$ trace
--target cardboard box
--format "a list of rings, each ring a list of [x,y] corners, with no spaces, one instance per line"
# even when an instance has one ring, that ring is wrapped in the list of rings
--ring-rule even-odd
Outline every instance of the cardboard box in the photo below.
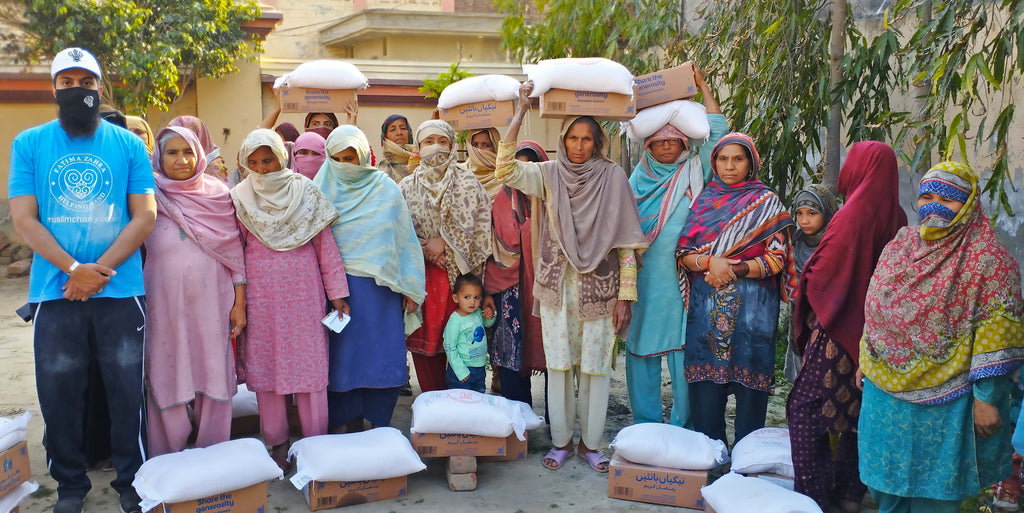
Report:
[[[245,488],[191,501],[163,505],[162,513],[264,513],[267,508],[267,482],[262,482]]]
[[[288,113],[299,112],[330,112],[334,113],[345,112],[346,105],[350,102],[354,102],[356,98],[356,89],[338,89],[334,90],[296,87],[281,87],[281,98],[282,112]]]
[[[504,456],[486,456],[479,458],[484,461],[523,461],[527,458],[528,450],[528,435],[526,435],[524,440],[519,440],[514,433],[506,439],[506,447]]]
[[[542,95],[540,99],[540,118],[556,118],[587,115],[603,121],[625,121],[633,118],[636,112],[635,95],[631,96],[621,94],[563,90],[565,89],[552,89]]]
[[[710,470],[684,470],[642,465],[630,462],[615,453],[611,460],[608,477],[608,496],[612,498],[704,510],[704,503],[700,488],[709,482]]]
[[[18,487],[31,479],[31,473],[29,459],[27,452],[27,442],[22,441],[1,454],[0,455],[0,462],[2,462],[2,473],[0,473],[0,497],[6,496],[12,492]]]
[[[407,475],[388,479],[344,482],[324,482],[312,481],[303,488],[303,493],[311,511],[315,511],[396,498],[407,495]]]
[[[492,456],[505,457],[509,456],[511,451],[514,451],[518,459],[520,448],[524,460],[526,454],[524,442],[518,440],[514,433],[506,438],[459,434],[411,433],[411,444],[421,457],[478,456]]]
[[[696,86],[691,61],[679,66],[636,77],[634,81],[636,88],[636,108],[641,109],[679,99],[690,99],[696,96],[699,92]]]
[[[506,101],[486,101],[462,105],[446,109],[440,109],[440,118],[450,124],[456,131],[503,126],[509,125],[514,113],[514,100]]]

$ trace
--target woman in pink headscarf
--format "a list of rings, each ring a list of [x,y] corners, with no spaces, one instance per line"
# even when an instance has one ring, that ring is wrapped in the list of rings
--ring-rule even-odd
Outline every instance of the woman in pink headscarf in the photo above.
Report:
[[[221,182],[205,173],[206,159],[199,140],[191,130],[175,126],[160,130],[152,157],[158,212],[155,228],[145,243],[147,258],[144,277],[147,292],[146,355],[149,454],[157,455],[184,450],[195,423],[197,430],[196,447],[203,447],[229,440],[231,420],[231,399],[235,391],[235,367],[230,338],[239,335],[246,324],[244,255],[234,209],[227,187]],[[191,403],[192,419],[187,408]]]
[[[326,143],[325,138],[315,132],[306,132],[297,138],[293,147],[293,155],[294,171],[310,179],[314,178],[326,159]]]
[[[178,116],[168,123],[168,127],[183,127],[189,129],[197,136],[206,157],[207,164],[205,168],[204,174],[212,176],[225,183],[228,181],[228,168],[224,159],[220,154],[220,149],[214,142],[204,122],[195,116]]]

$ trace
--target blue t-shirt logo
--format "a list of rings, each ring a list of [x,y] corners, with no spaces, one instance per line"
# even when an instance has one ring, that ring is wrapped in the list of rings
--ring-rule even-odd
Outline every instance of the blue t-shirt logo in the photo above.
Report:
[[[485,334],[485,329],[481,326],[477,326],[474,332],[473,337],[473,342],[479,342],[484,340]]]
[[[90,211],[109,197],[111,192],[113,175],[106,163],[96,155],[80,154],[72,154],[58,160],[51,168],[48,175],[48,180],[51,186],[50,193],[58,203],[68,209],[83,212]]]

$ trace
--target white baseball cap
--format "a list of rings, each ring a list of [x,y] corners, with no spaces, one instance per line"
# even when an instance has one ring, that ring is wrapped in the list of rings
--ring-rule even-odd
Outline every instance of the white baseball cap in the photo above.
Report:
[[[51,79],[55,79],[56,75],[63,71],[76,68],[88,71],[96,75],[97,79],[101,78],[101,71],[99,63],[93,55],[87,50],[77,47],[71,47],[63,50],[56,55],[53,60],[51,66]]]

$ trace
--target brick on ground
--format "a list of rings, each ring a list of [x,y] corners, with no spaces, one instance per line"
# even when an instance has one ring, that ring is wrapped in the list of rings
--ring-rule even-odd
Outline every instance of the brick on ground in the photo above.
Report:
[[[29,273],[32,261],[30,260],[20,260],[7,265],[7,277],[19,277],[28,275]]]

